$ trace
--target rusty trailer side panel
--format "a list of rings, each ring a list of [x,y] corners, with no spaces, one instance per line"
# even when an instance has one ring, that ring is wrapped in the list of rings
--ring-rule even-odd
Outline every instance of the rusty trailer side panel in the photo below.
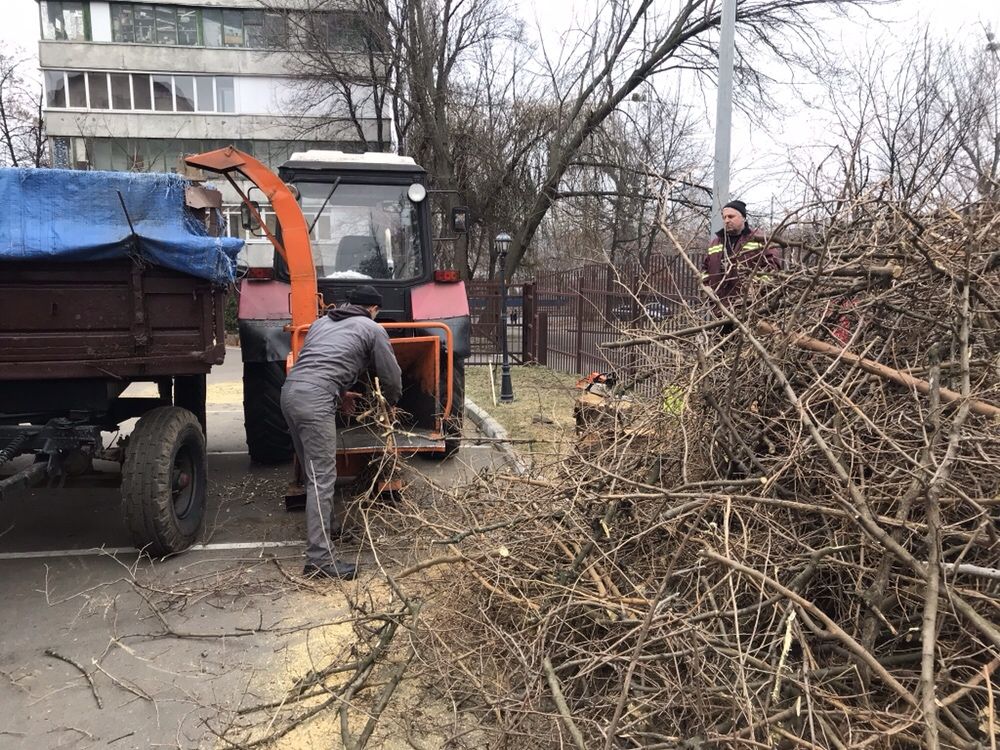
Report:
[[[225,354],[223,309],[226,290],[202,279],[160,267],[125,260],[104,262],[0,262],[0,380],[92,378],[133,379],[208,373],[213,365],[222,363]]]

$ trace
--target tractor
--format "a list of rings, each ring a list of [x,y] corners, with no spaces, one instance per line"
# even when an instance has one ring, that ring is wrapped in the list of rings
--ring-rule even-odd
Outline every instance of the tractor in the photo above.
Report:
[[[243,365],[245,431],[250,458],[257,463],[279,463],[292,459],[293,447],[280,407],[280,392],[287,372],[301,346],[310,325],[327,306],[343,302],[352,288],[363,284],[377,287],[385,301],[376,321],[386,327],[403,372],[404,394],[399,406],[406,420],[390,443],[396,452],[442,458],[453,454],[460,446],[464,408],[464,362],[470,348],[470,323],[467,293],[457,271],[435,269],[430,195],[424,170],[408,157],[382,153],[349,154],[337,151],[298,152],[275,173],[250,156],[230,147],[185,158],[190,167],[224,175],[243,200],[241,212],[244,225],[266,236],[275,249],[270,263],[250,266],[239,287],[238,322]],[[357,479],[373,455],[386,449],[386,436],[356,423],[346,413],[338,431],[338,483]],[[452,211],[451,229],[461,232],[466,217],[460,209]],[[244,193],[240,177],[254,185]]]

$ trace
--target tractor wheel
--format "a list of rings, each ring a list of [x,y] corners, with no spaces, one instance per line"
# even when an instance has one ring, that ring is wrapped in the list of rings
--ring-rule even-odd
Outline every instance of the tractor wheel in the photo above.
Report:
[[[281,389],[285,380],[285,364],[278,361],[244,362],[243,397],[246,441],[252,462],[263,464],[277,464],[291,460],[294,449],[287,425],[280,406]]]
[[[177,553],[189,547],[196,539],[204,519],[207,490],[205,439],[196,416],[184,408],[165,406],[153,409],[140,418],[128,439],[122,471],[122,492],[125,520],[135,546],[153,556],[161,556]]]

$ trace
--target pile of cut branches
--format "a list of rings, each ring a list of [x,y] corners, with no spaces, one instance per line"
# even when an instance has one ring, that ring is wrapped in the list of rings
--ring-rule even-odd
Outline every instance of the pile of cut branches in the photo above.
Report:
[[[995,706],[1000,700],[1000,279],[1000,213],[986,205],[917,218],[890,204],[835,205],[809,248],[789,253],[782,273],[746,286],[743,299],[692,309],[685,329],[618,343],[647,354],[667,398],[608,401],[627,406],[613,419],[597,423],[556,477],[494,477],[450,502],[437,502],[419,519],[446,566],[426,567],[425,583],[440,594],[422,656],[459,705],[476,707],[497,728],[498,746],[604,748],[749,747],[996,747],[1000,734]]]

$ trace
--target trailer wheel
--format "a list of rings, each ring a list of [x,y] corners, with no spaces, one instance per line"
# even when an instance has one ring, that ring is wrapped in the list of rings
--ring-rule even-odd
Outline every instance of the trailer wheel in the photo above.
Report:
[[[263,464],[273,464],[286,462],[292,459],[294,449],[290,434],[280,406],[281,389],[285,380],[285,362],[268,361],[264,362],[245,362],[243,380],[245,432],[249,455],[252,461]]]
[[[180,407],[165,406],[153,409],[140,418],[128,439],[122,471],[122,492],[125,520],[135,545],[155,557],[183,551],[195,541],[203,522],[207,494],[206,445],[200,424],[194,414]]]

